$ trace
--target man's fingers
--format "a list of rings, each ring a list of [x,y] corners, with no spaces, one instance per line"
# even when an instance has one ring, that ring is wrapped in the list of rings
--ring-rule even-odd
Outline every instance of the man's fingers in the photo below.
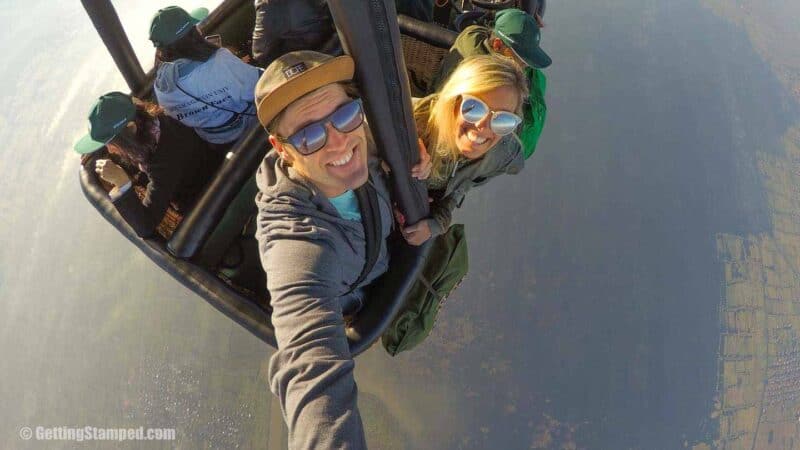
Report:
[[[415,179],[423,180],[427,179],[430,174],[431,168],[430,163],[420,163],[420,165],[413,167],[411,173],[412,177],[417,178]]]
[[[414,231],[410,232],[405,230],[401,232],[403,236],[408,242],[410,242],[416,239],[417,235]]]
[[[422,226],[423,226],[421,222],[411,225],[405,228],[405,230],[409,233],[415,233],[421,230]]]
[[[416,246],[421,245],[426,239],[424,235],[419,231],[421,230],[411,229],[413,227],[407,227],[403,229],[402,228],[401,232],[404,238],[408,244]]]
[[[425,241],[420,237],[415,235],[416,236],[410,236],[410,237],[406,239],[409,244],[416,246],[420,245],[420,244]]]
[[[412,177],[421,180],[427,179],[430,173],[431,167],[431,158],[422,140],[418,138],[418,142],[419,156],[420,158],[418,163],[412,167],[411,172]]]
[[[401,226],[405,224],[405,218],[402,212],[400,212],[397,208],[393,209],[394,215],[396,220]]]
[[[404,238],[407,242],[411,243],[416,240],[415,239],[415,234],[404,229],[401,232]]]

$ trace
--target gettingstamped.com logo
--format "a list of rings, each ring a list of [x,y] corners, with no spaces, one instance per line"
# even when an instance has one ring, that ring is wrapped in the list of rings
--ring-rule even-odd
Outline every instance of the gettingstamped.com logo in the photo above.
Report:
[[[150,440],[171,441],[176,440],[176,433],[174,428],[104,428],[91,426],[79,427],[51,427],[37,426],[35,427],[22,427],[19,432],[20,438],[24,440],[51,441],[72,441],[76,442],[93,441],[146,441]]]

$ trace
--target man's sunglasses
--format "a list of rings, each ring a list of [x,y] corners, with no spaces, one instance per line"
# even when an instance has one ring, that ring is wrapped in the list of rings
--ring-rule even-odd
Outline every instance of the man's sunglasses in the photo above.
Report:
[[[355,99],[337,108],[337,109],[321,120],[310,123],[286,138],[276,136],[279,141],[287,143],[291,145],[301,154],[307,156],[312,154],[318,151],[324,147],[327,141],[328,135],[325,124],[330,123],[337,130],[342,133],[350,133],[359,127],[364,122],[364,116],[361,99]]]
[[[482,101],[478,98],[463,94],[461,102],[460,113],[463,119],[469,123],[476,124],[483,120],[488,114],[492,115],[490,122],[490,128],[492,132],[499,136],[504,136],[513,132],[523,120],[517,115],[507,111],[493,111]]]

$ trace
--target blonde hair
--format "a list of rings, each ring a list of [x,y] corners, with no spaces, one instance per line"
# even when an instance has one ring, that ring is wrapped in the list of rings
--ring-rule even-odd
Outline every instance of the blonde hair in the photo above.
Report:
[[[458,115],[456,107],[462,95],[480,95],[501,87],[512,87],[517,91],[519,98],[515,113],[521,115],[523,100],[528,94],[528,82],[523,72],[515,62],[507,57],[492,54],[468,57],[461,62],[449,77],[438,93],[433,94],[419,101],[414,107],[414,117],[418,132],[431,156],[432,167],[430,181],[442,181],[447,179],[449,165],[458,159],[460,152],[456,145],[454,130],[456,126]]]

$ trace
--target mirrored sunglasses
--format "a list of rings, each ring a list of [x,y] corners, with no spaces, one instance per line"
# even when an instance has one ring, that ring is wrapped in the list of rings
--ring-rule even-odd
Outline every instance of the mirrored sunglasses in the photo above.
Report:
[[[328,136],[326,124],[329,123],[337,130],[342,133],[350,133],[359,127],[364,122],[364,116],[361,99],[355,99],[341,106],[324,118],[307,125],[286,138],[276,136],[280,141],[288,143],[294,147],[301,154],[307,156],[317,152],[325,146]]]
[[[523,120],[517,115],[507,111],[492,111],[484,102],[477,98],[464,94],[461,102],[460,113],[463,119],[469,123],[476,124],[485,118],[487,114],[492,114],[490,122],[490,128],[497,136],[504,136],[513,132]]]

